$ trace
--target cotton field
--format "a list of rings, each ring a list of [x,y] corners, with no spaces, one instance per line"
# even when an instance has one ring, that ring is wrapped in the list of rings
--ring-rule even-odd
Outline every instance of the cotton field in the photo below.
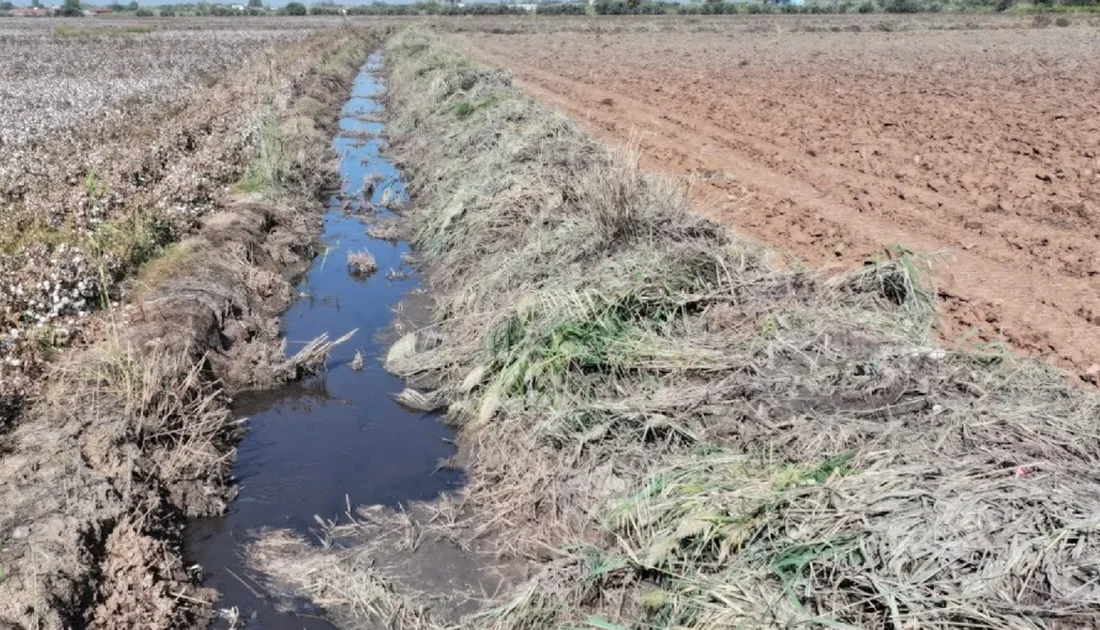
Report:
[[[294,73],[271,73],[262,63],[274,51],[303,39],[316,30],[307,22],[273,28],[234,22],[128,25],[96,21],[75,26],[60,20],[7,20],[0,33],[0,147],[0,252],[0,374],[5,394],[33,375],[43,356],[79,337],[89,313],[120,298],[116,283],[163,244],[188,231],[215,201],[215,193],[235,177],[244,158],[254,147],[261,122],[293,87]]]

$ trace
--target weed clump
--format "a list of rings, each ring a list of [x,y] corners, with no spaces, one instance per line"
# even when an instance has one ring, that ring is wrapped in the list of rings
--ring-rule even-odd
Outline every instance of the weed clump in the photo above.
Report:
[[[368,251],[364,250],[348,253],[347,263],[350,273],[357,278],[366,278],[373,274],[378,270],[378,266],[372,254]]]

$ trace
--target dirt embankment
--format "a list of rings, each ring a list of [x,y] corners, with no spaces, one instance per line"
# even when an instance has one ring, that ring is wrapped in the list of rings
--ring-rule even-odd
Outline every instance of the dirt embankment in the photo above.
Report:
[[[268,138],[277,140],[278,156],[262,145],[245,175],[258,192],[220,201],[220,210],[204,217],[193,233],[142,267],[129,304],[98,317],[94,343],[68,353],[47,367],[47,382],[33,391],[32,403],[14,427],[0,437],[0,529],[0,628],[183,628],[203,623],[214,594],[200,588],[181,558],[181,534],[185,518],[222,512],[231,498],[230,477],[236,426],[228,410],[227,390],[267,385],[295,377],[312,357],[286,361],[278,335],[278,315],[291,301],[293,276],[303,270],[313,255],[313,242],[320,225],[320,200],[334,182],[330,144],[340,106],[374,35],[337,29],[282,51],[272,67],[289,72],[267,80],[286,89],[270,123]],[[171,120],[203,120],[202,105],[169,115]],[[208,183],[225,186],[232,180]]]
[[[609,152],[566,118],[554,115],[516,88],[509,73],[477,65],[428,33],[399,33],[388,46],[391,147],[407,174],[413,203],[404,212],[435,297],[433,324],[403,337],[387,352],[386,368],[426,390],[420,397],[446,406],[468,467],[468,487],[410,515],[360,510],[361,524],[330,528],[335,544],[322,549],[276,533],[252,547],[255,565],[350,628],[385,624],[406,629],[448,627],[456,587],[409,570],[407,558],[439,543],[477,555],[486,548],[528,569],[459,625],[495,629],[579,627],[661,629],[763,627],[1075,628],[1100,626],[1099,542],[1091,534],[1099,505],[1100,394],[1072,386],[1040,364],[1006,355],[946,352],[930,343],[933,302],[914,282],[914,263],[907,257],[832,276],[772,265],[771,251],[691,212],[682,190],[640,170],[633,155]]]
[[[526,88],[549,105],[578,119],[589,131],[616,143],[640,142],[646,166],[692,180],[696,200],[707,215],[794,253],[814,265],[852,267],[898,244],[920,252],[947,254],[935,267],[943,310],[938,333],[948,344],[1005,341],[1013,348],[1045,359],[1092,380],[1100,356],[1100,134],[1100,107],[1092,96],[1100,89],[1100,64],[1093,53],[1097,32],[1078,19],[1075,27],[992,31],[794,33],[781,31],[748,33],[661,31],[609,34],[578,32],[462,35],[465,50],[482,61],[513,70]]]

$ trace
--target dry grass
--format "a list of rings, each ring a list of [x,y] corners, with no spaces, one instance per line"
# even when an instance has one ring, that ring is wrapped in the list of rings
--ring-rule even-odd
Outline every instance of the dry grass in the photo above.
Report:
[[[58,385],[48,392],[48,408],[42,410],[57,419],[89,413],[100,423],[95,446],[87,449],[87,457],[107,463],[119,455],[110,451],[122,443],[140,444],[152,467],[149,472],[167,487],[180,506],[188,504],[180,497],[206,484],[213,488],[224,485],[232,460],[226,446],[232,425],[232,418],[221,390],[213,384],[203,372],[205,357],[196,358],[189,353],[164,343],[138,348],[128,339],[113,337],[85,352],[76,354],[52,373],[51,380]],[[214,507],[203,501],[187,507],[197,514],[216,513],[225,507],[218,496],[211,495]],[[133,464],[118,462],[118,473],[123,474]]]
[[[401,220],[396,217],[381,217],[372,223],[367,229],[367,234],[371,237],[380,240],[395,242],[403,239],[405,235],[402,230]]]
[[[294,380],[306,374],[318,372],[323,368],[333,348],[349,340],[357,333],[359,329],[355,329],[332,341],[326,332],[307,343],[280,365],[276,372],[288,374],[287,381]]]
[[[447,406],[447,403],[445,399],[432,393],[426,393],[410,388],[406,388],[394,396],[394,399],[403,406],[409,409],[426,412],[431,412]]]
[[[378,266],[372,254],[366,250],[359,250],[348,254],[347,262],[349,270],[354,276],[364,278],[373,274],[378,270]]]
[[[261,567],[265,573],[279,577],[282,585],[272,587],[277,594],[280,588],[290,587],[294,596],[307,596],[319,606],[332,610],[340,610],[345,624],[353,626],[363,623],[380,623],[382,627],[405,628],[423,628],[423,612],[407,594],[398,594],[389,580],[375,569],[370,555],[340,550],[329,542],[324,548],[332,553],[324,553],[302,537],[283,530],[270,532],[251,545],[249,553],[253,563]]]
[[[381,207],[392,211],[398,213],[405,209],[406,201],[405,197],[401,194],[397,192],[392,188],[386,188],[383,192],[382,196],[377,205]]]
[[[506,73],[475,67],[430,36],[414,31],[395,36],[389,47],[391,103],[398,108],[389,134],[407,169],[416,205],[409,214],[438,299],[433,325],[400,338],[385,358],[387,370],[436,384],[470,459],[470,485],[451,529],[493,541],[503,555],[536,561],[542,568],[462,624],[491,628],[968,627],[995,628],[1086,627],[1100,622],[1100,546],[1093,535],[1100,511],[1100,402],[1095,395],[1069,389],[1054,370],[1001,353],[957,354],[932,347],[928,328],[935,311],[919,257],[906,253],[836,278],[776,268],[765,249],[688,213],[682,190],[639,172],[631,155],[611,153],[519,93]],[[459,102],[490,103],[460,119],[453,114]]]
[[[407,510],[395,511],[377,506],[347,512],[342,525],[318,518],[317,545],[287,530],[269,530],[261,533],[247,548],[250,565],[267,577],[266,584],[279,597],[308,597],[328,611],[342,627],[383,627],[407,630],[439,630],[456,627],[456,612],[471,601],[486,598],[487,584],[497,582],[499,578],[454,559],[463,541],[444,540],[454,520],[454,503],[444,500],[437,506],[416,503]]]

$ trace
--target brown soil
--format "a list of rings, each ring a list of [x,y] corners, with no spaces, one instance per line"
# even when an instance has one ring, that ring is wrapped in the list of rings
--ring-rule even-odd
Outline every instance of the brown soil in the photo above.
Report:
[[[196,575],[182,563],[182,528],[186,518],[221,513],[231,497],[230,476],[237,426],[228,409],[228,390],[273,384],[296,376],[301,365],[285,362],[278,334],[278,314],[290,304],[292,278],[308,265],[320,222],[320,199],[333,183],[328,136],[369,40],[358,35],[320,37],[283,54],[306,64],[293,70],[288,117],[307,99],[321,106],[284,138],[290,172],[283,183],[289,204],[261,201],[255,196],[219,199],[219,211],[204,218],[193,233],[147,267],[133,289],[134,302],[98,318],[94,343],[68,353],[49,366],[45,382],[33,389],[33,403],[6,434],[0,434],[0,628],[180,628],[202,625],[215,594],[197,586]],[[209,121],[200,106],[171,114],[174,124]],[[307,68],[325,62],[324,73]],[[233,181],[213,180],[221,187]]]
[[[981,31],[868,32],[874,23],[865,20],[860,32],[824,33],[786,32],[778,20],[776,28],[727,36],[722,31],[580,32],[527,32],[517,37],[480,31],[455,35],[467,51],[487,63],[511,68],[529,92],[611,142],[639,142],[646,167],[689,178],[699,204],[713,217],[781,247],[819,267],[853,267],[898,243],[914,251],[947,254],[937,266],[937,286],[943,303],[939,334],[946,342],[1005,341],[1015,349],[1044,358],[1090,379],[1100,358],[1100,130],[1100,60],[1094,53],[1098,34],[1091,28]]]

